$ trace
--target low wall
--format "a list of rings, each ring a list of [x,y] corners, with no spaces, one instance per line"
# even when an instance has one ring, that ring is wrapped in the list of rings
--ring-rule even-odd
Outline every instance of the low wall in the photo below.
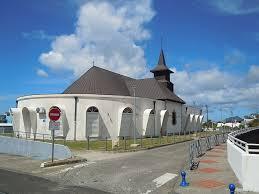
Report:
[[[0,153],[3,153],[7,154],[24,156],[39,160],[46,160],[51,159],[51,155],[52,145],[51,143],[42,142],[29,140],[14,138],[10,137],[0,136]],[[72,154],[68,147],[63,145],[55,144],[54,151],[54,158],[57,159],[64,159],[71,158]]]
[[[259,179],[259,155],[257,154],[248,154],[228,140],[227,143],[228,161],[235,174],[239,180],[243,187],[244,192],[245,191],[250,191],[259,192],[259,183],[258,185]]]

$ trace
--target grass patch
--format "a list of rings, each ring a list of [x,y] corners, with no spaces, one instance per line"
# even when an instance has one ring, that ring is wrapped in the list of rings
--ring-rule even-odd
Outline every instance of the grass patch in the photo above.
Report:
[[[134,139],[120,139],[119,142],[118,146],[113,149],[112,148],[112,141],[110,140],[99,140],[81,141],[74,141],[66,140],[68,141],[60,140],[55,140],[55,143],[65,145],[69,147],[70,149],[75,150],[88,150],[117,151],[138,150],[140,149],[156,147],[162,145],[172,144],[190,140],[192,139],[192,137],[187,135],[186,136],[182,135],[177,135],[173,136],[168,136],[149,138],[137,138],[135,143],[139,144],[139,147],[135,148],[130,147],[130,145],[134,143]],[[49,140],[47,140],[47,142],[52,142]]]
[[[162,145],[174,144],[177,143],[191,140],[195,137],[202,138],[200,137],[205,137],[217,134],[221,134],[223,132],[217,131],[205,131],[201,132],[198,132],[189,134],[188,132],[184,135],[175,134],[170,136],[154,137],[137,138],[136,143],[140,145],[139,147],[135,148],[130,147],[130,145],[134,143],[134,139],[120,139],[119,142],[118,146],[113,149],[112,148],[112,141],[110,140],[100,140],[92,139],[91,138],[89,142],[87,140],[81,141],[66,140],[60,139],[56,139],[55,142],[56,144],[60,144],[68,146],[71,150],[86,150],[115,151],[119,151],[138,150],[148,148],[156,147]],[[52,143],[52,140],[48,138],[44,139],[38,139],[37,137],[36,141],[42,141],[50,143]],[[3,134],[0,134],[0,135],[13,137],[15,135],[12,133],[7,133]],[[34,139],[29,138],[32,140]]]

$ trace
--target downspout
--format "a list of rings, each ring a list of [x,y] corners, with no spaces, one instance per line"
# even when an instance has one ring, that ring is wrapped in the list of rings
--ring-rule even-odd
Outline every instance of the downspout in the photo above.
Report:
[[[76,96],[73,98],[75,99],[75,103],[74,116],[74,141],[76,141],[76,137],[77,125],[77,109],[78,97]]]
[[[167,110],[167,100],[165,100],[164,106],[164,110]],[[160,131],[160,136],[162,136],[163,128],[162,129],[163,125],[163,121],[164,122],[163,120],[162,125]],[[167,132],[167,123],[165,124],[166,126],[165,125],[166,128],[166,134]],[[164,118],[165,120],[165,117]]]
[[[181,104],[181,123],[180,121],[181,127],[180,126],[181,131],[183,131],[185,135],[185,131],[182,129],[183,123],[183,104]]]
[[[154,135],[155,137],[156,123],[156,101],[153,101],[153,105],[154,115]]]

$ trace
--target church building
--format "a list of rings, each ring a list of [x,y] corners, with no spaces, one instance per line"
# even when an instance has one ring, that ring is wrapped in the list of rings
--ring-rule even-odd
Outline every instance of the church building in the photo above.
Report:
[[[86,140],[88,136],[91,138],[102,139],[106,138],[110,139],[146,136],[155,136],[201,130],[201,125],[203,117],[201,110],[190,106],[186,105],[184,100],[175,94],[174,89],[174,85],[170,80],[170,76],[173,72],[167,67],[164,55],[162,48],[157,65],[150,71],[154,74],[154,78],[135,79],[95,66],[91,67],[88,71],[73,83],[61,94],[33,95],[25,96],[17,98],[17,107],[10,110],[13,117],[13,125],[15,131],[26,132],[32,136],[34,133],[41,134],[50,134],[48,112],[51,106],[58,106],[61,110],[61,117],[59,121],[61,124],[61,129],[55,132],[56,136],[64,138],[68,140]]]

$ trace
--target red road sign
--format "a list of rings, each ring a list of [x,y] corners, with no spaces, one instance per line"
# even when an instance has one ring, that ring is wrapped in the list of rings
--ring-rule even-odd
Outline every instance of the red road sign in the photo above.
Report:
[[[49,112],[49,116],[50,120],[55,121],[59,120],[59,119],[61,115],[61,110],[56,106],[54,106],[50,108]]]

